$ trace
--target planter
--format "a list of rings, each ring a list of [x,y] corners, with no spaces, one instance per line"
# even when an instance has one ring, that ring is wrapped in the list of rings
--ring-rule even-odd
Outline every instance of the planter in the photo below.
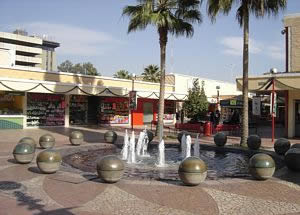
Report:
[[[207,175],[207,168],[205,162],[200,159],[201,158],[195,157],[189,157],[184,160],[181,163],[179,167],[178,173],[180,178],[185,185],[187,185],[194,186],[199,184],[204,181]]]
[[[69,139],[72,145],[79,145],[83,143],[83,133],[79,131],[73,131],[70,135]]]
[[[290,170],[296,171],[300,171],[300,148],[292,148],[288,150],[285,155],[285,162],[287,166]]]
[[[255,178],[259,180],[266,180],[272,177],[275,171],[275,163],[272,157],[269,155],[263,153],[259,153],[252,156],[249,162],[249,170],[251,175]]]
[[[42,136],[41,136],[39,140],[39,143],[41,147],[42,148],[44,149],[53,148],[55,144],[55,138],[50,134],[46,134]]]
[[[62,159],[60,153],[54,150],[48,149],[39,153],[36,160],[38,168],[44,173],[54,173],[59,170]]]
[[[283,155],[289,150],[291,145],[289,140],[288,140],[284,138],[281,138],[277,140],[276,141],[274,145],[274,148],[275,152],[279,155]]]
[[[218,132],[214,137],[214,141],[216,145],[222,147],[226,144],[227,140],[227,136],[226,134],[222,132]]]
[[[106,133],[105,131],[104,138],[107,144],[108,143],[113,143],[117,140],[117,136],[116,132],[112,131],[107,131]]]
[[[33,145],[29,143],[27,143],[23,142],[25,143],[20,143],[16,145],[13,151],[13,155],[16,161],[17,162],[23,164],[29,163],[33,160],[35,153],[35,149]]]
[[[34,139],[30,137],[25,137],[21,139],[20,138],[19,143],[27,143],[31,144],[34,148],[35,150],[36,146],[36,143]]]
[[[258,150],[260,148],[261,144],[261,138],[257,135],[250,135],[247,140],[248,149],[249,148],[253,150]]]
[[[99,178],[108,183],[114,183],[118,181],[122,178],[124,172],[125,166],[122,160],[120,160],[117,156],[111,155],[110,155],[103,157],[97,164],[97,170]]]

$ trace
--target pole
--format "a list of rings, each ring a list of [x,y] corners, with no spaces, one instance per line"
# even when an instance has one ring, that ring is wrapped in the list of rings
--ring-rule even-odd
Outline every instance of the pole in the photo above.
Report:
[[[133,132],[133,108],[131,108],[131,129]],[[132,93],[134,90],[134,78],[132,78]]]
[[[275,128],[275,118],[274,114],[275,116],[274,109],[274,98],[275,90],[274,81],[274,77],[272,80],[272,143],[274,144]]]

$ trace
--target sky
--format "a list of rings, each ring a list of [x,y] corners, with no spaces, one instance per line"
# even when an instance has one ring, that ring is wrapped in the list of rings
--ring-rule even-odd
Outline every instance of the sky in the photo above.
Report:
[[[24,29],[31,35],[45,35],[50,39],[60,43],[60,47],[56,49],[58,64],[66,60],[76,63],[91,62],[103,76],[111,76],[119,70],[124,69],[132,73],[141,74],[146,66],[153,64],[160,64],[159,38],[155,27],[149,26],[147,30],[127,33],[129,18],[121,15],[123,8],[127,5],[135,5],[137,0],[113,0],[109,1],[91,0],[0,0],[0,31],[11,32],[18,27]],[[242,43],[243,31],[237,23],[234,10],[227,16],[219,15],[215,23],[211,22],[206,13],[206,0],[204,0],[201,9],[203,17],[203,23],[194,25],[194,34],[192,38],[169,36],[167,47],[167,62],[166,69],[167,73],[178,73],[212,79],[234,82],[236,77],[242,76]],[[283,17],[288,14],[300,13],[300,0],[288,0],[287,10],[279,13],[277,17],[267,17],[260,19],[250,16],[250,56],[249,75],[260,75],[268,71],[272,68],[276,68],[280,71],[285,71],[285,36],[280,33],[284,29]]]

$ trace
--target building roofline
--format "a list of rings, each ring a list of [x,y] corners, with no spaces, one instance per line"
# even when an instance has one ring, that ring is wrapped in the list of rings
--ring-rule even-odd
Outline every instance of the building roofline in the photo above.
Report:
[[[213,81],[220,82],[226,84],[234,84],[236,83],[224,81],[220,80],[212,79],[200,77],[189,75],[177,73],[170,73],[166,75],[172,75],[177,76],[175,75],[181,76],[194,78],[198,78],[202,80]]]
[[[300,77],[300,72],[291,72],[287,73],[286,72],[282,73],[268,74],[263,75],[253,76],[251,76],[247,77],[250,79],[257,79],[255,78],[259,79],[264,78],[279,77]],[[242,79],[242,77],[236,77],[236,81],[238,79]]]
[[[285,15],[283,19],[293,18],[300,17],[300,13],[292,13],[294,14],[289,14]]]
[[[60,47],[60,43],[52,41],[47,40],[43,40],[43,44],[41,45],[49,47],[54,48]]]

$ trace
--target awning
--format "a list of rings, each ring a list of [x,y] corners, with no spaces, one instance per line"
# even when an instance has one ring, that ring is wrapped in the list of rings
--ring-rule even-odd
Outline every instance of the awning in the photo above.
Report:
[[[298,73],[281,73],[277,74],[271,74],[262,76],[250,77],[248,78],[249,92],[266,91],[271,91],[272,89],[272,81],[274,78],[274,83],[275,89],[276,91],[285,90],[300,90],[300,74]],[[243,86],[242,82],[242,78],[238,78],[236,79],[237,87],[241,91]]]

